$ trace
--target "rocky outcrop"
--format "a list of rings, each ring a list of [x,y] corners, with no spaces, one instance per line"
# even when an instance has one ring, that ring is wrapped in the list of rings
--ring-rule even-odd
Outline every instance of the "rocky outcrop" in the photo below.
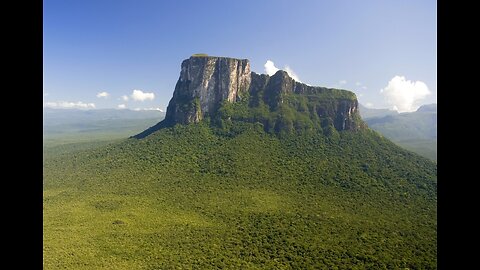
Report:
[[[362,123],[358,121],[359,117],[358,102],[354,93],[349,91],[329,88],[312,86],[296,81],[289,76],[287,72],[280,70],[270,77],[263,74],[261,75],[252,72],[252,88],[250,91],[254,93],[264,91],[263,99],[265,103],[269,105],[271,110],[275,110],[279,105],[285,102],[285,97],[289,94],[295,94],[305,96],[309,103],[314,104],[316,113],[320,119],[330,118],[336,130],[340,131],[345,130],[356,130],[362,128]]]
[[[165,120],[134,137],[142,138],[159,129],[177,124],[187,124],[200,122],[205,118],[218,116],[219,109],[226,103],[233,103],[243,101],[248,97],[248,108],[254,108],[262,103],[267,105],[271,114],[267,120],[263,119],[265,126],[284,126],[293,127],[291,119],[286,119],[283,114],[278,111],[281,106],[289,106],[290,110],[298,111],[311,118],[310,124],[321,123],[322,127],[331,126],[338,131],[361,129],[364,125],[360,117],[358,109],[358,102],[354,93],[350,91],[312,86],[296,81],[289,76],[287,72],[280,70],[273,75],[257,74],[250,71],[250,62],[246,59],[239,59],[201,55],[191,57],[182,62],[180,76],[178,80],[171,100],[168,105]],[[303,103],[299,105],[291,100],[301,99]],[[254,121],[259,118],[246,119],[243,115],[243,120]]]
[[[180,77],[177,82],[173,96],[168,106],[165,121],[173,123],[179,123],[186,124],[199,122],[206,116],[216,111],[223,101],[234,102],[240,99],[241,94],[248,91],[251,81],[250,62],[246,59],[238,59],[222,57],[200,56],[193,56],[188,59],[183,61],[181,67]]]

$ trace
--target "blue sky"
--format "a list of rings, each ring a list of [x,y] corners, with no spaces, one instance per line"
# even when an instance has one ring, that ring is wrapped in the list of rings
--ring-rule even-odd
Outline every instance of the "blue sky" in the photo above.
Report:
[[[76,107],[97,108],[140,108],[166,108],[178,79],[182,60],[195,53],[250,59],[253,72],[266,73],[264,66],[269,59],[277,68],[284,69],[287,65],[303,82],[313,85],[347,89],[356,93],[360,103],[376,108],[395,108],[401,111],[412,111],[422,104],[436,103],[437,82],[437,6],[436,1],[389,1],[357,0],[241,1],[163,1],[81,0],[44,0],[43,50],[44,72],[44,105],[48,107]],[[107,96],[96,97],[102,92],[108,92]]]

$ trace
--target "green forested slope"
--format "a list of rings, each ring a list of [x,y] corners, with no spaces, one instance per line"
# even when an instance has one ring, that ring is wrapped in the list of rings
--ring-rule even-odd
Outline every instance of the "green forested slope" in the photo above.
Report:
[[[162,129],[141,140],[129,139],[109,144],[68,150],[52,148],[45,152],[44,167],[44,269],[163,269],[216,268],[239,269],[338,269],[436,269],[436,165],[428,160],[402,149],[368,129],[355,132],[343,131],[328,136],[314,130],[280,135],[266,133],[259,123],[234,122],[228,124],[230,132],[210,127],[204,123]]]

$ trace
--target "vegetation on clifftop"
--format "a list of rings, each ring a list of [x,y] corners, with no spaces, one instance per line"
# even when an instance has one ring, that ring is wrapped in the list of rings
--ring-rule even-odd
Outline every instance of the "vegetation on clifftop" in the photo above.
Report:
[[[272,106],[268,104],[263,100],[261,92],[253,95],[247,92],[242,95],[240,101],[233,103],[226,101],[222,102],[218,110],[214,115],[212,122],[213,126],[218,126],[223,129],[228,129],[234,121],[239,122],[257,123],[261,125],[266,132],[273,134],[287,133],[287,134],[307,132],[322,132],[326,135],[331,135],[337,133],[334,124],[335,119],[332,119],[330,115],[319,116],[319,108],[324,111],[329,112],[337,110],[338,102],[344,99],[329,91],[328,94],[324,93],[304,95],[305,94],[282,94],[277,106]],[[363,122],[357,113],[352,116],[354,122],[361,126]],[[334,89],[341,93],[348,96],[344,101],[351,102],[350,96],[343,92],[352,93],[348,91]]]

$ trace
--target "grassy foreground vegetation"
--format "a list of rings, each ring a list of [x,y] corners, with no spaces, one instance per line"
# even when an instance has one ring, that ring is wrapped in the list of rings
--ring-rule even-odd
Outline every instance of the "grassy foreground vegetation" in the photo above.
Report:
[[[261,124],[232,122],[229,130],[211,128],[204,123],[162,129],[142,140],[126,139],[107,144],[89,145],[63,145],[46,149],[44,159],[44,269],[209,269],[213,268],[248,269],[436,269],[436,165],[428,160],[398,147],[371,130],[337,133],[333,136],[326,136],[321,132],[309,131],[276,136],[265,131]]]

